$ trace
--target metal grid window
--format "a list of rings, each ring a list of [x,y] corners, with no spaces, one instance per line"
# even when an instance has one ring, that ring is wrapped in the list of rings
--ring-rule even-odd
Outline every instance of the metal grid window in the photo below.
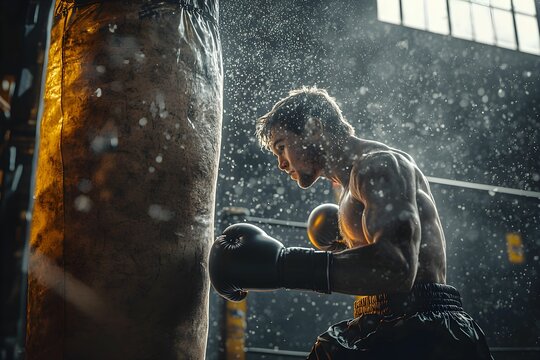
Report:
[[[537,55],[540,55],[540,39],[537,12],[534,0],[377,0],[377,6],[378,20],[385,22],[445,35],[450,35],[454,37]]]

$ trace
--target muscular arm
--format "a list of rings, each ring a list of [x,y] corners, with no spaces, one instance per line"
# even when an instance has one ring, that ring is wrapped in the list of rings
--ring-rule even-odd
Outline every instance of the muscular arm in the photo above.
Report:
[[[332,290],[341,293],[365,295],[387,292],[406,292],[412,287],[417,270],[420,239],[419,215],[416,203],[416,190],[413,165],[401,155],[387,152],[380,152],[369,156],[353,169],[350,182],[350,190],[352,195],[366,206],[362,215],[362,223],[365,237],[370,244],[366,246],[347,250],[334,254],[331,275]]]

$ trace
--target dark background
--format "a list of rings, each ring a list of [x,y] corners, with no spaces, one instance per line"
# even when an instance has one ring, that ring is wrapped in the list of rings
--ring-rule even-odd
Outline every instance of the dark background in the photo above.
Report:
[[[540,192],[540,57],[377,21],[376,1],[221,0],[220,22],[225,76],[223,134],[216,212],[216,234],[220,229],[224,206],[246,207],[256,217],[305,221],[312,207],[335,199],[330,184],[321,181],[304,192],[277,169],[274,157],[259,148],[254,134],[255,120],[290,90],[306,84],[326,88],[338,101],[359,137],[381,141],[410,153],[426,175]],[[465,309],[478,321],[492,347],[540,347],[540,199],[435,184],[431,185],[447,238],[448,282],[461,290]],[[12,95],[1,93],[10,99],[11,112],[0,112],[0,152],[1,188],[0,199],[2,327],[0,337],[0,359],[9,359],[24,333],[24,271],[23,249],[26,236],[35,129],[37,123],[49,1],[0,1],[0,80],[12,75],[15,85]],[[317,336],[331,324],[352,316],[353,297],[338,294],[326,295],[292,291],[248,295],[246,346],[308,351]],[[222,300],[212,293],[208,359],[217,359],[222,342],[220,328]],[[263,226],[267,232],[291,246],[309,246],[303,230],[279,226]],[[505,235],[512,232],[522,235],[525,263],[510,263]],[[495,352],[495,358],[538,358],[538,352]],[[255,360],[261,355],[247,355]]]

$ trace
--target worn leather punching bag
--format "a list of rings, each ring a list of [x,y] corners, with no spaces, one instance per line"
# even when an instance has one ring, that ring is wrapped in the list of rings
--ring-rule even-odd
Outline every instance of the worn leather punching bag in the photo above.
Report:
[[[203,359],[205,353],[207,330],[209,282],[207,268],[207,255],[213,236],[213,216],[220,145],[223,83],[217,0],[165,1],[133,0],[83,1],[56,0],[48,61],[43,116],[41,120],[30,250],[26,359]]]

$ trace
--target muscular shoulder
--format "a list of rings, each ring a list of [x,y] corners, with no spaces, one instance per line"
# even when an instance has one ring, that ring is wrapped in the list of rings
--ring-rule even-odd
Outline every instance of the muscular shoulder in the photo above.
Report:
[[[389,191],[398,191],[402,189],[413,187],[414,177],[414,163],[411,157],[407,154],[389,150],[387,151],[378,151],[369,153],[363,156],[352,168],[350,185],[351,191],[358,199],[362,201],[371,196],[379,196],[384,197],[385,188]]]

